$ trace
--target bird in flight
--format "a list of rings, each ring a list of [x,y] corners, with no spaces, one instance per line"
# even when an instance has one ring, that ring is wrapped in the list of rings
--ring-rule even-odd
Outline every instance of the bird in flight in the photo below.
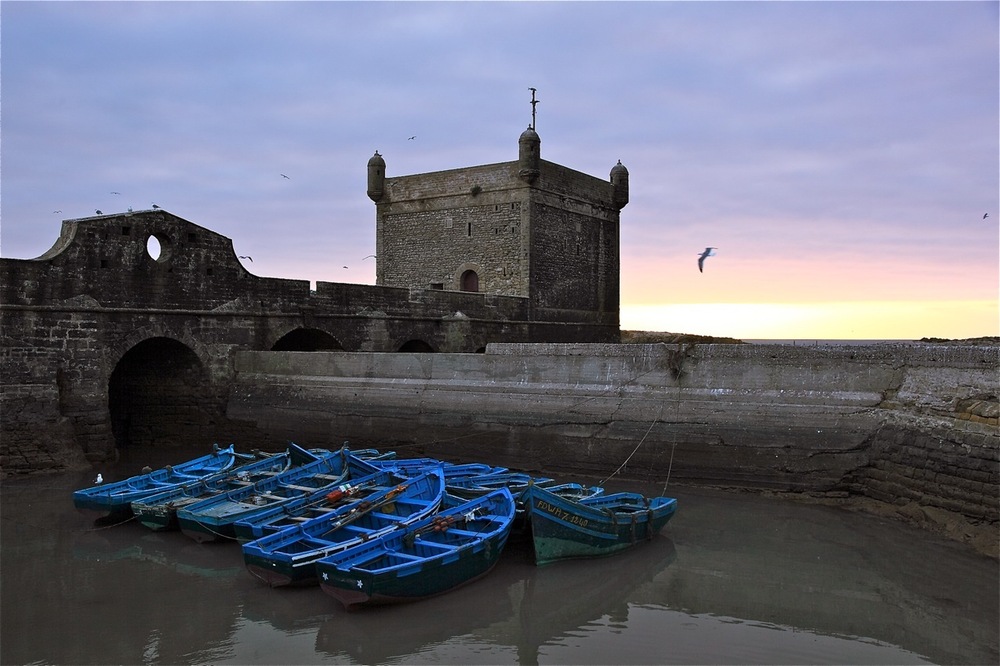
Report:
[[[54,213],[52,214],[58,214],[63,212],[60,210],[56,210],[52,212]]]
[[[119,195],[122,193],[115,191],[111,191],[110,193],[114,195]]]
[[[238,258],[243,259],[247,259],[251,262],[253,262],[253,261],[252,257],[245,255],[241,256],[238,256]]]
[[[280,174],[283,178],[288,179],[290,179],[289,176],[286,175],[282,173]]]
[[[413,140],[417,137],[415,135],[413,136],[408,137],[408,140]]]
[[[699,272],[703,272],[704,261],[707,257],[715,255],[714,249],[715,250],[718,248],[711,247],[707,247],[699,256],[698,260],[698,264]]]
[[[988,213],[984,213],[983,218],[984,220],[988,217],[989,213],[987,212]]]

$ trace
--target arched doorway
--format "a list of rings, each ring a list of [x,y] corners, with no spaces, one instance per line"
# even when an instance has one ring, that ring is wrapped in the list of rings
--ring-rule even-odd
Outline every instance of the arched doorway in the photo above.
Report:
[[[209,444],[222,414],[220,399],[212,395],[208,373],[195,353],[180,341],[164,337],[155,337],[137,344],[123,355],[110,376],[108,389],[110,418],[116,447],[200,445]]]
[[[317,329],[300,328],[289,332],[281,338],[272,346],[271,351],[343,351],[344,349],[340,342],[328,333]]]
[[[460,277],[460,287],[461,291],[472,292],[479,292],[479,277],[475,270],[465,270]]]

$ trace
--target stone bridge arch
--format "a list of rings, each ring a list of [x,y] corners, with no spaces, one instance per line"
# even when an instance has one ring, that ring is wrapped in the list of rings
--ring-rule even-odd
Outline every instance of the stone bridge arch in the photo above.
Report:
[[[437,351],[428,343],[420,339],[411,339],[402,343],[398,348],[398,352],[425,353],[433,353]]]
[[[328,332],[316,328],[300,327],[292,330],[285,334],[271,346],[271,351],[343,351],[344,347],[340,341]]]
[[[108,382],[108,410],[115,447],[119,450],[145,446],[177,446],[208,442],[214,436],[214,426],[222,416],[222,407],[212,388],[209,369],[189,346],[171,337],[156,336],[143,340],[124,353],[110,374]]]

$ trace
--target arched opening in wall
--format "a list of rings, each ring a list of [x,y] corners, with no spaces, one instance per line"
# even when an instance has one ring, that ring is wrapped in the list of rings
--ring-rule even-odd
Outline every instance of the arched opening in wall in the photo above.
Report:
[[[427,343],[421,340],[410,340],[402,345],[399,350],[401,352],[426,353],[433,353],[435,350]]]
[[[337,339],[324,331],[314,329],[300,328],[287,333],[272,346],[271,351],[344,351],[343,347]]]
[[[462,273],[460,280],[460,287],[461,291],[472,292],[479,292],[479,278],[477,273],[472,270],[467,270]]]
[[[136,345],[123,355],[112,372],[108,388],[110,419],[116,447],[209,445],[214,435],[214,429],[222,415],[221,400],[211,394],[208,373],[197,356],[190,348],[174,339],[157,337],[148,339]]]

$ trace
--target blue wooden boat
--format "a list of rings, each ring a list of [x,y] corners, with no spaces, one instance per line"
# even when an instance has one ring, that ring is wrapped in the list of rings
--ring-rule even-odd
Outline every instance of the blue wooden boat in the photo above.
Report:
[[[440,467],[415,477],[409,478],[345,505],[327,515],[269,535],[243,545],[244,562],[250,574],[273,587],[291,585],[316,584],[315,562],[325,557],[422,519],[438,511],[444,494],[444,478]]]
[[[458,497],[469,499],[484,495],[494,490],[501,488],[509,489],[516,501],[520,501],[521,496],[530,485],[550,485],[555,483],[554,479],[546,477],[535,477],[523,472],[504,471],[497,473],[492,473],[449,479],[447,486],[447,492]]]
[[[292,468],[278,475],[246,487],[208,498],[178,510],[177,517],[180,530],[189,537],[201,543],[223,539],[236,539],[234,524],[258,512],[284,504],[322,489],[332,491],[346,480],[348,473],[347,461],[348,453],[345,448],[337,452],[328,452],[315,461]]]
[[[74,507],[93,519],[104,518],[114,520],[125,519],[132,516],[131,502],[180,486],[197,483],[203,479],[254,459],[253,455],[236,453],[233,446],[221,448],[216,444],[210,454],[116,482],[99,484],[92,487],[75,491],[73,495]]]
[[[529,519],[537,566],[564,559],[595,557],[610,555],[652,538],[663,528],[677,510],[677,499],[665,497],[649,498],[637,493],[617,493],[576,500],[553,493],[538,486],[530,486],[524,494],[525,509]]]
[[[257,460],[206,478],[197,483],[184,485],[132,502],[132,512],[140,523],[155,531],[173,530],[178,528],[177,511],[182,508],[211,497],[252,485],[286,471],[293,465],[316,461],[318,457],[294,445],[285,452],[274,454],[258,454]]]
[[[495,566],[506,544],[513,523],[515,504],[510,491],[504,487],[469,501],[461,502],[432,516],[322,559],[315,564],[322,590],[337,599],[349,610],[362,606],[412,601],[444,593],[484,576]]]
[[[377,469],[390,470],[406,476],[414,476],[433,468],[442,467],[447,481],[475,476],[504,473],[510,470],[503,467],[497,467],[483,463],[453,463],[430,458],[410,458],[408,459],[396,459],[370,460],[371,472]]]
[[[397,485],[403,479],[397,473],[385,470],[369,473],[364,459],[358,458],[351,451],[347,460],[348,474],[344,482],[334,489],[324,488],[281,504],[254,513],[235,522],[233,527],[237,539],[243,544],[289,528],[296,527],[313,519],[330,515],[346,505],[366,499],[370,495]]]

